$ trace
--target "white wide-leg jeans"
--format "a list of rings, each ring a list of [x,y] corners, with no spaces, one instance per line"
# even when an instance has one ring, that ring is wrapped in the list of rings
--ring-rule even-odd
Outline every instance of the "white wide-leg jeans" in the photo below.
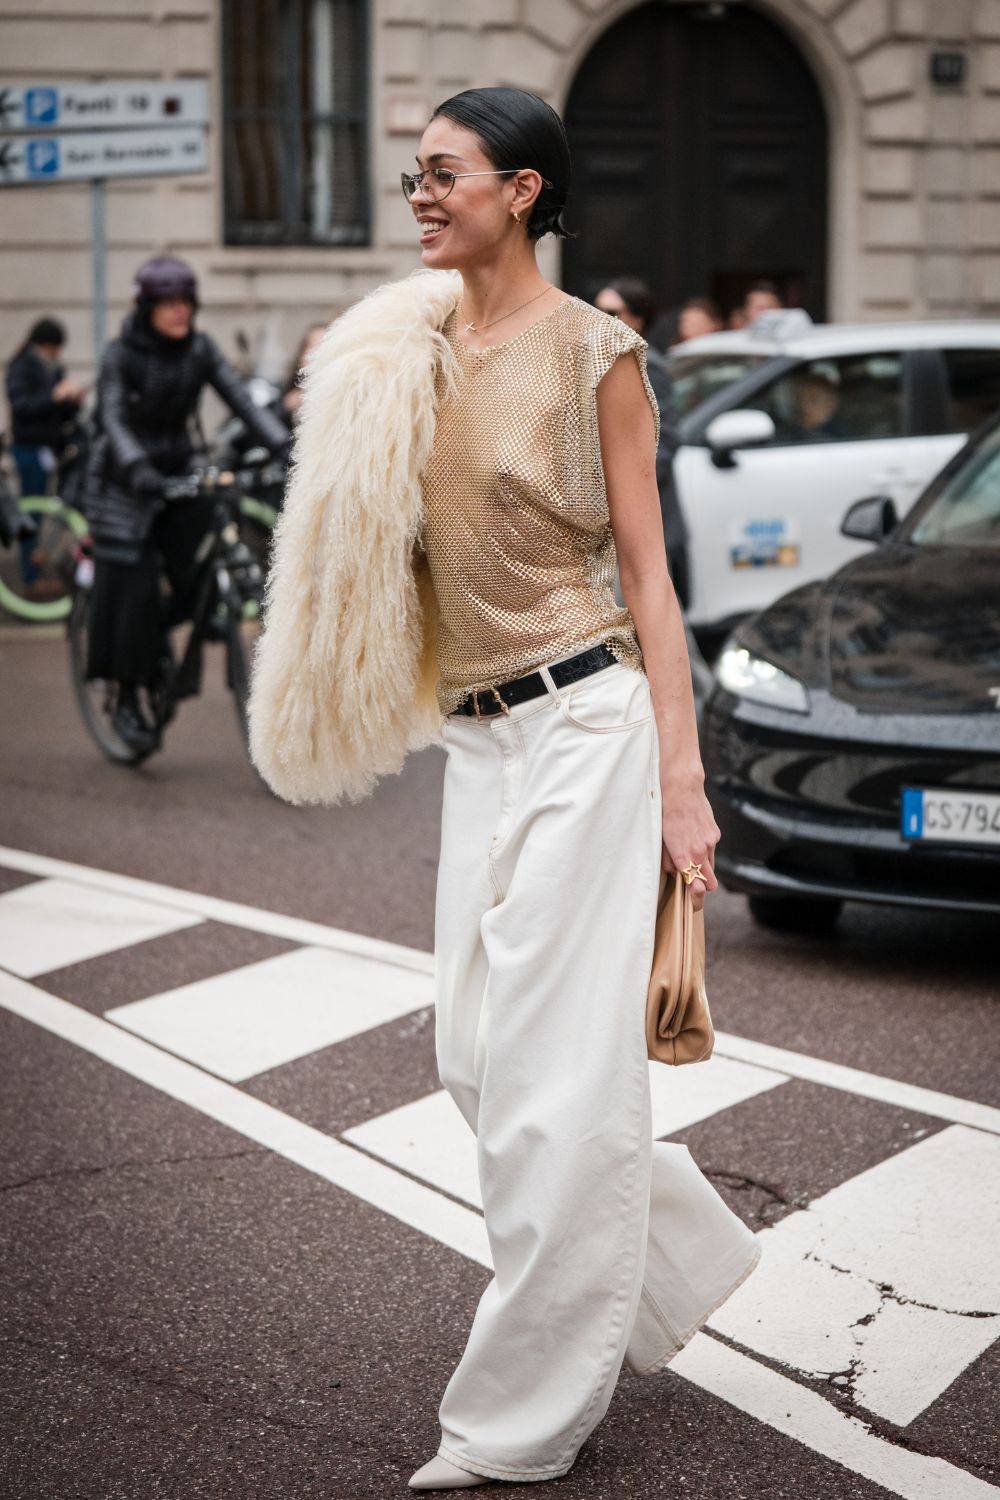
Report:
[[[479,1301],[466,1348],[440,1400],[441,1455],[461,1467],[500,1479],[543,1480],[567,1473],[582,1444],[607,1411],[623,1362],[642,1375],[662,1368],[759,1261],[759,1242],[704,1177],[684,1146],[652,1142],[644,1014],[652,951],[662,834],[658,743],[648,679],[621,662],[560,690],[547,669],[541,668],[549,692],[487,719],[449,715],[443,730],[447,759],[436,911],[436,1047],[440,1078],[476,1135],[485,1220],[495,1273]]]

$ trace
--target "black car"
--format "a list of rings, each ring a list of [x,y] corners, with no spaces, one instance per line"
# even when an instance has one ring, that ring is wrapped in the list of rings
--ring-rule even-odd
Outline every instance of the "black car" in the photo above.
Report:
[[[703,711],[702,734],[709,796],[722,834],[715,867],[724,887],[748,894],[753,915],[764,925],[813,928],[834,922],[845,900],[1000,913],[1000,417],[976,433],[930,485],[901,524],[888,497],[874,496],[850,506],[841,528],[849,536],[879,544],[826,579],[797,588],[746,622],[729,638],[716,665],[715,682]]]

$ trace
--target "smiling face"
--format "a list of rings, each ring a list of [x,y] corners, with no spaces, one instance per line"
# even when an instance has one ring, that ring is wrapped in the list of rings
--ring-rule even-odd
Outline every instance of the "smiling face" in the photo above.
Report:
[[[421,257],[424,266],[438,269],[459,268],[492,256],[512,235],[524,236],[531,205],[541,187],[540,175],[527,170],[518,174],[459,177],[444,200],[437,201],[433,195],[440,190],[425,180],[409,202],[419,226]],[[441,115],[430,121],[421,138],[415,169],[442,167],[457,173],[496,173],[495,165],[486,155],[476,134]],[[514,211],[521,215],[520,225],[513,217]]]

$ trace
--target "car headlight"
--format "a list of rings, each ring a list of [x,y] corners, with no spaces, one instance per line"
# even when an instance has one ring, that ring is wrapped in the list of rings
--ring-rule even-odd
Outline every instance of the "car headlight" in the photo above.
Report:
[[[720,653],[715,670],[716,681],[728,692],[766,705],[800,713],[808,713],[810,709],[809,692],[803,683],[765,659],[754,655],[744,647],[727,647]]]

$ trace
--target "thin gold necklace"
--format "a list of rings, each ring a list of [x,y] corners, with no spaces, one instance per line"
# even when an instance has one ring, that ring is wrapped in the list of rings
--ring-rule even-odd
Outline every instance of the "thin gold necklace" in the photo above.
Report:
[[[496,323],[510,317],[535,301],[553,288],[550,283],[542,291],[505,314],[484,324],[478,325],[472,322],[464,323],[464,332],[474,332],[484,331]],[[464,296],[461,304],[464,305]]]

